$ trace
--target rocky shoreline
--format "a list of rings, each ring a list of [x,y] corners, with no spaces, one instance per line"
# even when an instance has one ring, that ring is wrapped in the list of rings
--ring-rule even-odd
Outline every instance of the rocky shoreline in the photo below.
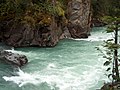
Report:
[[[34,24],[36,25],[30,24],[34,22],[33,21],[29,21],[29,23],[24,23],[23,21],[19,20],[15,22],[12,17],[10,20],[10,18],[2,21],[0,21],[0,41],[4,42],[8,45],[15,47],[25,47],[29,46],[46,47],[52,47],[56,45],[59,41],[59,40],[67,37],[78,38],[86,38],[89,36],[91,29],[90,24],[91,26],[91,4],[90,0],[72,0],[74,1],[69,1],[66,12],[66,17],[59,16],[55,17],[57,16],[44,15],[43,20],[42,20],[38,22],[42,22],[40,24],[36,23]],[[29,19],[29,17],[24,17],[27,18]],[[39,17],[41,17],[40,15]],[[61,22],[62,21],[64,22]]]
[[[120,82],[115,82],[111,83],[106,83],[102,86],[100,90],[120,90]]]

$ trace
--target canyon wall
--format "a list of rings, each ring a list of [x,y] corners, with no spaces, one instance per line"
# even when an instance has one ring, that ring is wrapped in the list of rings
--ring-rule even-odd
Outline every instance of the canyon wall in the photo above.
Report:
[[[87,38],[90,33],[91,18],[91,0],[71,0],[68,4],[68,20],[69,18],[68,27],[70,33],[73,38]]]
[[[46,47],[50,47],[54,46],[58,43],[59,39],[67,37],[67,35],[72,38],[87,38],[90,33],[91,15],[91,13],[90,8],[91,4],[90,0],[70,0],[67,5],[67,10],[65,10],[66,15],[65,18],[66,18],[68,22],[65,24],[59,21],[61,20],[58,19],[62,19],[64,18],[60,16],[60,17],[49,16],[45,18],[45,23],[47,19],[49,23],[50,24],[45,24],[37,26],[37,25],[32,26],[34,25],[29,24],[30,20],[28,23],[20,23],[23,21],[19,21],[15,22],[11,20],[9,20],[1,22],[0,27],[1,30],[0,35],[0,41],[2,37],[2,41],[6,43],[8,45],[16,47],[33,46]],[[49,20],[50,18],[50,22]]]

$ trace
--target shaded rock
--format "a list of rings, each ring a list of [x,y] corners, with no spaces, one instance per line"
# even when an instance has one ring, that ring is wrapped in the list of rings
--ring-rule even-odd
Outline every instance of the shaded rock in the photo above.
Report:
[[[69,38],[71,38],[71,35],[67,27],[65,27],[61,36],[60,35],[60,39]]]
[[[27,57],[24,55],[19,54],[6,51],[1,51],[0,54],[0,60],[1,60],[9,64],[15,65],[20,67],[25,65],[28,61]]]
[[[114,82],[112,83],[105,83],[100,90],[120,90],[120,82]]]
[[[107,24],[102,21],[98,19],[94,18],[92,20],[92,25],[91,23],[92,27],[101,27],[106,25]]]
[[[69,29],[69,31],[71,35],[71,37],[76,38],[88,38],[89,34],[86,32],[84,30],[81,26],[77,25],[70,24]]]
[[[81,38],[88,38],[88,35],[90,34],[82,33],[81,36]]]
[[[4,42],[8,45],[15,47],[20,47],[33,46],[46,47],[50,47],[54,46],[58,43],[59,39],[59,38],[61,34],[62,33],[61,28],[58,27],[57,23],[51,23],[51,24],[46,26],[42,26],[34,27],[28,24],[24,24],[18,23],[19,24],[15,24],[17,25],[13,27],[15,28],[10,28],[10,25],[9,28],[11,29],[5,29],[4,32],[3,36]]]

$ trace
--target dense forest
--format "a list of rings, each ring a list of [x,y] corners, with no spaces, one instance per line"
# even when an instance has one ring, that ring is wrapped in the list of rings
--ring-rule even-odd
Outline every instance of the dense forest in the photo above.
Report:
[[[94,19],[92,20],[98,20],[98,24],[100,22],[102,22],[102,18],[105,16],[119,17],[120,17],[120,1],[118,0],[92,0],[92,11],[93,17]]]
[[[34,26],[39,24],[42,25],[47,24],[45,25],[50,24],[52,14],[53,15],[56,17],[61,16],[61,17],[65,17],[64,11],[65,7],[64,8],[65,2],[60,1],[60,0],[56,2],[57,1],[51,2],[51,0],[1,0],[0,3],[0,19],[1,21],[10,20],[14,20],[14,22],[21,21],[21,23],[28,23]],[[56,4],[56,5],[53,4],[57,3]]]
[[[67,11],[68,7],[67,8],[68,3],[72,1],[72,0],[40,0],[1,0],[0,3],[0,20],[1,22],[7,20],[14,20],[14,22],[21,21],[23,23],[28,23],[34,26],[37,25],[37,26],[41,25],[50,24],[51,18],[53,16],[60,20],[60,22],[65,23],[67,23],[68,19],[67,15]],[[120,1],[118,0],[92,0],[91,3],[91,9],[92,17],[101,19],[100,18],[106,15],[115,16],[120,16]]]
[[[93,14],[94,17],[98,17],[106,15],[115,16],[117,17],[120,16],[120,1],[118,0],[92,0],[92,4]]]

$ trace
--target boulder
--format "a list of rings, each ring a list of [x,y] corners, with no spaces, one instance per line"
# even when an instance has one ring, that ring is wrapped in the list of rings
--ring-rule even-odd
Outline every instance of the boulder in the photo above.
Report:
[[[14,53],[7,51],[1,51],[0,54],[0,60],[4,61],[6,63],[14,65],[20,67],[25,65],[26,63],[27,65],[28,60],[26,56],[25,55],[17,54],[19,53]]]

